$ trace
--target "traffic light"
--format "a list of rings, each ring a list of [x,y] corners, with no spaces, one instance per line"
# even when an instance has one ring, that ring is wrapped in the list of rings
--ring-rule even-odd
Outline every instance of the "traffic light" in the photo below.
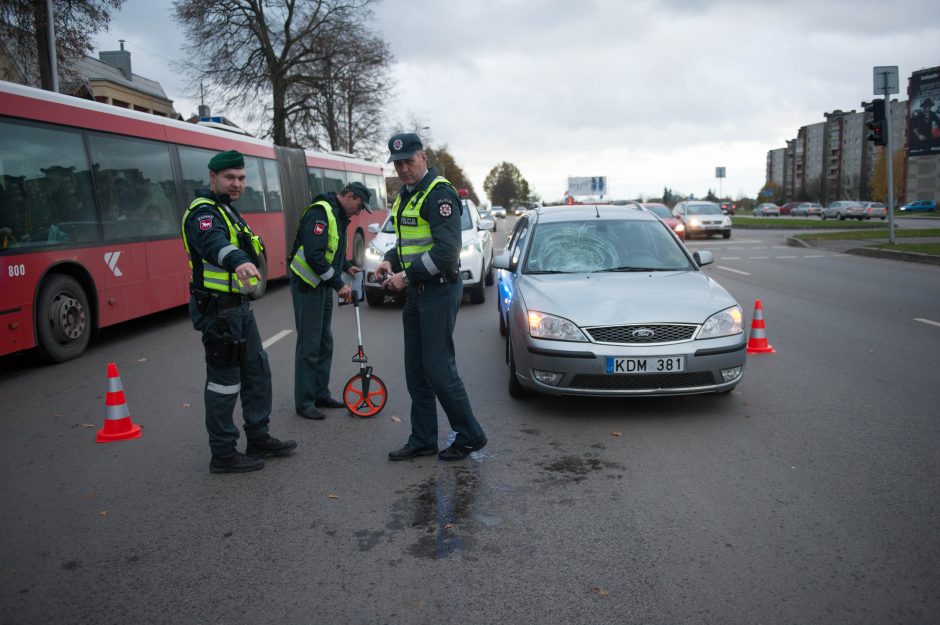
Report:
[[[885,116],[885,99],[878,99],[870,103],[862,102],[865,112],[872,114],[872,118],[865,123],[869,133],[866,138],[877,146],[885,145],[885,136],[884,132],[886,123]]]

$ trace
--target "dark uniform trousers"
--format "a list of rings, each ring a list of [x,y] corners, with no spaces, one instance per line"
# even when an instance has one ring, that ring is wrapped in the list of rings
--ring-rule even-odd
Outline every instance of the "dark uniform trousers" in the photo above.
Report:
[[[456,434],[454,444],[465,445],[478,443],[485,435],[473,414],[464,385],[457,372],[453,334],[458,308],[463,292],[462,280],[456,282],[442,282],[435,280],[407,286],[403,313],[404,357],[407,385],[412,400],[411,417],[412,433],[408,441],[412,446],[421,448],[438,447],[437,405],[435,400],[440,401],[452,429]]]
[[[236,403],[240,395],[246,438],[250,441],[261,437],[268,433],[269,419],[272,407],[272,394],[271,373],[267,355],[262,346],[260,335],[253,313],[247,303],[204,313],[199,311],[194,297],[190,299],[189,312],[195,329],[201,332],[204,345],[209,341],[210,330],[223,333],[227,330],[234,342],[244,341],[240,362],[232,366],[223,367],[215,366],[207,362],[207,380],[204,394],[206,410],[206,427],[209,434],[209,444],[213,454],[223,455],[234,449],[239,435],[233,416]]]
[[[295,409],[301,410],[313,408],[316,400],[329,398],[329,386],[333,347],[333,339],[331,330],[334,290],[322,284],[316,288],[312,288],[291,271],[290,285],[297,335],[295,351],[295,379],[294,383]]]

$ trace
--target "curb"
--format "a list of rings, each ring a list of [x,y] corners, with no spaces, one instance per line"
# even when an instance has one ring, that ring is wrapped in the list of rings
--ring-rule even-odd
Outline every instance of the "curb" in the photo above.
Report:
[[[940,256],[925,254],[914,252],[899,251],[868,247],[853,247],[843,250],[831,250],[831,251],[873,258],[880,258],[908,262],[940,266]],[[812,243],[796,237],[786,237],[787,246],[820,249],[828,249],[824,246],[814,245]]]

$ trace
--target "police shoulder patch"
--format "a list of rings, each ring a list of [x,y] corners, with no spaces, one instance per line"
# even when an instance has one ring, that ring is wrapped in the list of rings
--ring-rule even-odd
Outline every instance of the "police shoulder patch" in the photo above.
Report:
[[[322,235],[326,231],[327,225],[326,223],[321,221],[316,221],[312,232],[316,235]]]
[[[200,230],[205,231],[210,229],[213,225],[213,216],[209,215],[198,216],[198,225]]]
[[[439,214],[443,217],[448,217],[452,214],[453,210],[452,205],[448,202],[444,201],[444,202],[439,203]]]

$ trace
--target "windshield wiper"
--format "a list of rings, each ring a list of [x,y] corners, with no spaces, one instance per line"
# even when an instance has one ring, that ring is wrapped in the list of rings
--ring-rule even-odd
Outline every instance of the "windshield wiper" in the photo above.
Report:
[[[558,270],[527,270],[525,273],[528,275],[537,275],[556,274],[560,274],[569,273],[569,272]]]
[[[660,268],[640,267],[630,266],[623,266],[621,267],[617,267],[597,270],[593,273],[608,272],[637,272],[658,271],[667,270]]]

